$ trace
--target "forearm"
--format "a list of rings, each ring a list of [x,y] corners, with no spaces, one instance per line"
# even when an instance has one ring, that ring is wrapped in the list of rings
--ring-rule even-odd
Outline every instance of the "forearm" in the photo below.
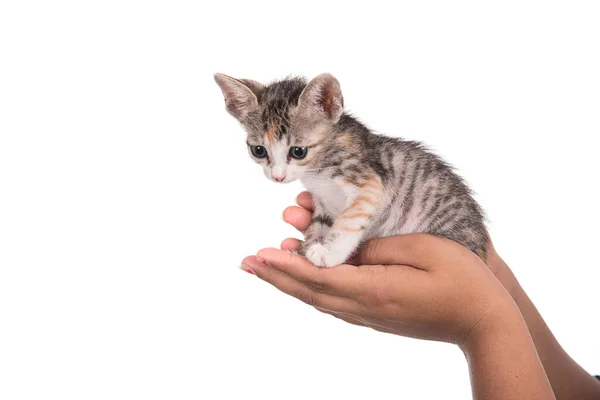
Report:
[[[580,367],[564,350],[554,336],[538,311],[519,283],[510,269],[502,259],[493,250],[489,257],[490,267],[495,274],[512,296],[520,310],[527,326],[554,392],[557,400],[568,400],[575,399],[579,400],[596,399],[600,398],[600,382]]]
[[[540,314],[532,302],[519,285],[516,300],[526,322],[551,385],[558,400],[592,400],[600,398],[600,382],[581,367],[568,355],[558,342],[548,327]]]
[[[516,399],[541,400],[555,399],[553,392],[528,331],[526,324],[514,305],[503,313],[501,318],[497,318],[491,327],[481,327],[470,337],[468,341],[460,346],[468,361],[474,400]]]

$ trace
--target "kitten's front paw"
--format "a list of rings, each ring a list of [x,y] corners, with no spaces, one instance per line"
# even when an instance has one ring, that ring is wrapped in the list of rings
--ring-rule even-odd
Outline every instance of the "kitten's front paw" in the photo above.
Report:
[[[345,257],[341,257],[328,249],[328,248],[321,243],[314,243],[306,249],[306,258],[314,264],[318,266],[325,267],[332,267],[340,264],[345,261]]]
[[[297,250],[297,254],[304,256],[306,256],[306,254],[309,248],[315,243],[317,242],[313,241],[308,241],[307,240],[300,242],[300,243]]]

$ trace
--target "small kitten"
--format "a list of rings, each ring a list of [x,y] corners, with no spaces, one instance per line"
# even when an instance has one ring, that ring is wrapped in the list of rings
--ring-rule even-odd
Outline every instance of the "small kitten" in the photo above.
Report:
[[[312,196],[314,204],[312,220],[305,232],[305,240],[298,251],[316,265],[329,267],[344,263],[362,242],[373,238],[413,233],[427,233],[451,239],[464,245],[485,260],[488,241],[482,210],[471,195],[471,191],[450,166],[419,143],[375,134],[355,118],[344,111],[342,94],[339,82],[331,74],[321,74],[309,82],[302,78],[288,78],[266,85],[251,80],[237,79],[221,74],[214,74],[224,96],[227,111],[239,121],[247,133],[247,143],[250,154],[263,168],[266,176],[276,182],[289,182],[300,179]]]

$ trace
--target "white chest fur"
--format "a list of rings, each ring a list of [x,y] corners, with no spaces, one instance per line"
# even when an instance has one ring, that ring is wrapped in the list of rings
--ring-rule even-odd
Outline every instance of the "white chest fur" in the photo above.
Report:
[[[342,211],[346,208],[348,201],[349,193],[346,193],[342,185],[333,179],[332,179],[311,176],[302,178],[302,182],[307,189],[313,196],[317,196],[321,201],[327,214],[334,218],[340,215]]]

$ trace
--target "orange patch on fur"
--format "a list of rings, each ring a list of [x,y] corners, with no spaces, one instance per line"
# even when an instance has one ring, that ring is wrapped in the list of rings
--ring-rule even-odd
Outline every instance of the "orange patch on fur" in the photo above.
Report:
[[[356,197],[353,202],[353,206],[360,203],[365,203],[369,204],[373,206],[376,206],[376,202],[372,199],[369,197],[365,195],[360,195]],[[350,209],[352,207],[351,205]]]
[[[353,140],[352,136],[346,134],[340,137],[339,136],[338,142],[341,147],[349,150],[353,150],[357,147],[357,143]]]
[[[366,188],[381,189],[381,186],[374,180],[367,180],[362,183],[358,185],[361,188]]]
[[[274,123],[272,123],[267,131],[267,140],[271,145],[274,144],[276,135],[277,127]]]
[[[370,218],[372,214],[368,209],[366,210],[360,205],[367,204],[374,207],[379,203],[378,199],[383,191],[383,187],[377,178],[370,178],[357,186],[364,190],[352,201],[351,205],[346,208],[336,219],[335,228],[343,231],[354,232],[359,232],[364,230],[364,228],[353,228],[345,226],[340,226],[336,221],[364,218]],[[344,178],[345,183],[352,184],[345,179]]]
[[[367,180],[366,180],[360,184],[358,186],[363,189],[367,189],[367,188],[376,190],[378,192],[383,191],[383,186],[380,181],[376,178],[372,178]]]
[[[355,213],[342,214],[336,219],[344,219],[363,218],[369,218],[372,214],[370,213],[362,212],[359,212]]]
[[[353,232],[359,232],[363,230],[363,228],[352,228],[344,226],[338,226],[335,228],[342,231]]]
[[[346,178],[343,178],[343,180],[344,184],[351,185],[355,187],[357,187],[361,189],[371,189],[376,192],[382,192],[383,190],[383,186],[379,180],[379,179],[378,179],[374,177],[367,179],[358,184],[355,184],[350,181]],[[366,193],[366,191],[362,191],[362,193]]]

